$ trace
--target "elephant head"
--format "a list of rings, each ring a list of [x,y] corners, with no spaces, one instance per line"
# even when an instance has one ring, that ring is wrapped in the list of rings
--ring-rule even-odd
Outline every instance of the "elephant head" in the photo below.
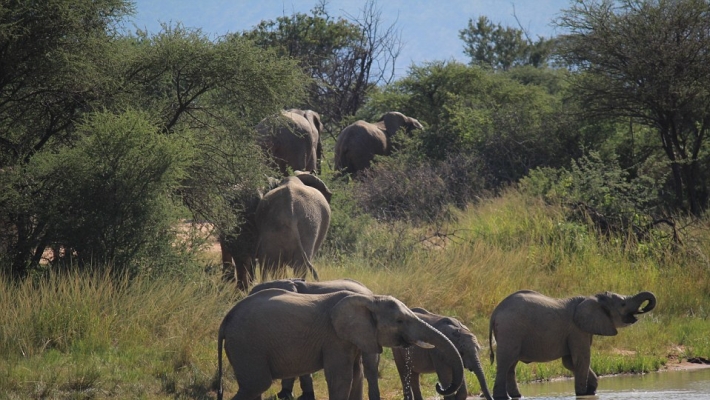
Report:
[[[369,296],[354,294],[340,300],[333,309],[331,316],[334,329],[339,337],[354,344],[364,353],[382,353],[382,347],[408,347],[414,345],[424,348],[435,348],[452,368],[452,381],[449,387],[444,389],[438,383],[436,389],[439,394],[446,396],[456,393],[463,382],[463,366],[460,354],[448,338],[418,317],[400,301],[390,296]]]
[[[606,336],[613,336],[618,333],[617,328],[622,328],[637,322],[636,316],[653,310],[656,305],[656,298],[652,292],[641,292],[632,296],[625,296],[609,292],[604,292],[584,299],[577,305],[574,316],[574,323],[582,330],[589,333]]]
[[[416,119],[406,116],[399,112],[388,112],[382,116],[378,122],[384,126],[384,130],[389,138],[395,135],[400,128],[404,127],[408,133],[415,129],[423,129],[422,124]]]

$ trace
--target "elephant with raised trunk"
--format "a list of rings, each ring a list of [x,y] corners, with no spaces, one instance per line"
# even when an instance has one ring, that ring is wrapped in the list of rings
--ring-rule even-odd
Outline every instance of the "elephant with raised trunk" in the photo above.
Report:
[[[372,296],[373,292],[361,283],[350,279],[343,279],[315,282],[308,282],[302,279],[281,279],[267,282],[256,285],[251,289],[250,294],[256,293],[268,289],[280,289],[298,293],[315,294],[331,293],[343,290]],[[362,353],[364,376],[368,383],[368,400],[380,400],[378,381],[379,353]],[[315,399],[311,375],[304,375],[299,377],[300,385],[303,393],[297,400],[311,400]],[[295,378],[281,380],[282,390],[276,395],[280,399],[287,399],[292,397]]]
[[[354,174],[369,167],[375,155],[389,155],[393,149],[392,139],[401,127],[408,133],[415,129],[423,129],[422,123],[399,112],[388,112],[383,115],[377,123],[371,123],[360,120],[348,126],[339,134],[335,146],[334,166],[336,171]]]
[[[269,187],[244,197],[239,206],[243,223],[236,229],[236,233],[223,232],[219,234],[223,265],[229,275],[236,277],[239,290],[246,290],[254,278],[256,264],[260,265],[263,279],[270,274],[276,276],[283,274],[283,266],[290,265],[298,275],[304,278],[309,270],[317,280],[317,273],[311,264],[311,260],[323,241],[329,226],[331,213],[329,203],[332,194],[323,181],[314,175],[297,171],[297,175],[278,180],[270,179]]]
[[[499,303],[494,310],[490,319],[489,338],[491,345],[491,362],[497,357],[496,375],[493,392],[495,400],[521,397],[516,381],[515,368],[518,362],[546,362],[562,358],[563,366],[573,372],[576,396],[594,395],[598,384],[597,377],[590,367],[591,346],[593,335],[613,336],[617,334],[617,329],[629,326],[637,321],[637,315],[652,311],[656,305],[656,298],[652,292],[641,292],[631,297],[608,292],[586,297],[580,296],[559,299],[549,297],[534,291],[524,290],[512,294]],[[495,357],[492,349],[493,335],[497,343]]]
[[[277,289],[268,289],[246,297],[234,306],[221,323],[218,336],[218,400],[223,398],[221,380],[223,347],[234,372],[239,388],[232,400],[253,400],[270,388],[274,380],[302,376],[323,369],[330,399],[361,400],[363,395],[363,375],[361,357],[363,353],[381,353],[383,347],[407,347],[411,346],[434,347],[441,353],[441,358],[452,367],[452,381],[446,389],[436,384],[436,391],[445,396],[455,393],[463,382],[463,364],[457,349],[444,335],[420,319],[400,301],[390,296],[364,295],[346,291],[324,294],[300,294]]]
[[[319,164],[322,154],[321,136],[323,128],[320,116],[317,112],[310,110],[291,109],[283,111],[279,114],[265,118],[255,127],[258,133],[257,142],[275,163],[283,176],[288,176],[288,169],[320,173]]]
[[[394,359],[402,384],[405,400],[423,400],[420,388],[419,374],[432,373],[436,372],[440,382],[445,385],[451,378],[451,368],[440,358],[438,353],[430,350],[416,347],[411,347],[406,349],[400,348],[392,349]],[[420,318],[445,335],[456,347],[462,358],[464,367],[474,373],[478,380],[485,398],[491,400],[492,398],[487,385],[479,356],[481,349],[477,339],[473,333],[457,319],[432,313],[422,308],[412,308],[411,310]],[[448,400],[465,400],[468,395],[465,379],[457,392],[444,398]]]

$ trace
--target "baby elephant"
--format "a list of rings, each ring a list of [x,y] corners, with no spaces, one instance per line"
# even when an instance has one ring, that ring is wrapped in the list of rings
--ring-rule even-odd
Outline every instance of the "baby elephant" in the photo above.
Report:
[[[446,384],[451,375],[451,369],[433,352],[427,349],[412,347],[408,348],[392,348],[394,360],[402,382],[405,400],[424,400],[420,390],[419,374],[436,372],[441,383]],[[411,310],[419,317],[449,338],[461,355],[464,366],[476,375],[486,400],[492,400],[478,354],[481,350],[476,337],[467,327],[454,318],[433,314],[422,308],[412,308]],[[465,400],[468,395],[465,380],[455,394],[444,398],[448,400]],[[411,382],[406,382],[409,376]]]
[[[372,291],[359,282],[349,279],[343,279],[324,281],[308,282],[300,278],[282,279],[264,282],[253,287],[249,294],[256,293],[268,289],[280,289],[298,293],[315,294],[333,293],[341,290],[357,293],[373,295]],[[379,400],[378,374],[379,354],[375,353],[363,353],[362,358],[364,375],[368,383],[368,394],[369,400]],[[311,374],[298,377],[303,394],[297,400],[314,400],[315,396]],[[282,390],[276,395],[280,399],[288,399],[293,397],[292,395],[295,379],[290,378],[281,380]]]
[[[559,299],[551,298],[534,291],[524,290],[512,294],[503,300],[494,310],[490,319],[489,338],[491,345],[491,363],[494,359],[492,344],[494,334],[497,344],[496,355],[498,359],[493,394],[495,399],[521,398],[516,381],[515,370],[517,362],[547,362],[561,358],[564,366],[574,374],[576,396],[594,395],[598,384],[596,375],[590,368],[591,343],[593,335],[613,336],[617,334],[617,329],[631,325],[637,321],[636,315],[651,311],[656,305],[656,298],[652,292],[641,292],[630,297],[608,292],[586,297],[581,296]]]

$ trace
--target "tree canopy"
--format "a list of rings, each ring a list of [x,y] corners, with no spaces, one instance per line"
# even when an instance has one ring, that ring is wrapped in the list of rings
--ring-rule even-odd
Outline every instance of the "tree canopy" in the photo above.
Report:
[[[598,1],[576,0],[558,21],[558,25],[570,32],[560,37],[560,56],[577,69],[574,89],[582,100],[585,114],[592,117],[621,118],[650,127],[655,131],[657,147],[662,150],[670,166],[672,191],[678,208],[699,214],[706,205],[708,198],[708,160],[707,137],[710,124],[710,4],[706,0]]]

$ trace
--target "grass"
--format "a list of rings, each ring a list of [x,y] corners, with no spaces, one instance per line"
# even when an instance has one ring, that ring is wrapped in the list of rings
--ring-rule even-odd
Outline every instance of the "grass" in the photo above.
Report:
[[[659,300],[657,308],[614,337],[595,337],[591,367],[600,374],[653,371],[677,357],[710,357],[709,321],[710,287],[707,277],[710,234],[706,223],[693,225],[687,233],[685,247],[670,251],[661,246],[629,246],[625,239],[602,240],[584,227],[567,222],[560,211],[511,192],[500,198],[487,200],[459,214],[457,223],[447,228],[451,233],[446,249],[410,250],[405,257],[377,259],[378,254],[388,254],[384,239],[390,226],[371,225],[365,236],[378,240],[378,253],[359,252],[357,257],[322,257],[315,262],[322,280],[350,277],[362,282],[376,292],[390,294],[411,305],[459,318],[476,334],[484,349],[481,356],[489,384],[492,388],[495,366],[488,362],[488,317],[497,303],[509,294],[524,287],[559,297],[608,291],[630,294],[643,290],[653,291]],[[63,399],[127,398],[150,399],[206,399],[215,398],[216,334],[222,317],[241,296],[219,282],[219,277],[200,272],[190,273],[181,278],[136,278],[131,280],[106,273],[65,272],[14,284],[0,279],[0,399],[52,398]],[[559,361],[541,364],[519,365],[518,375],[520,383],[569,375]],[[382,360],[380,385],[384,399],[401,398],[401,388],[390,350],[386,350]],[[423,395],[434,397],[435,374],[423,376]],[[315,373],[316,392],[321,399],[327,394],[323,373]],[[227,395],[236,392],[237,385],[228,372],[224,379]],[[480,389],[474,376],[466,371],[467,383],[472,393]],[[276,384],[265,396],[276,395]]]

